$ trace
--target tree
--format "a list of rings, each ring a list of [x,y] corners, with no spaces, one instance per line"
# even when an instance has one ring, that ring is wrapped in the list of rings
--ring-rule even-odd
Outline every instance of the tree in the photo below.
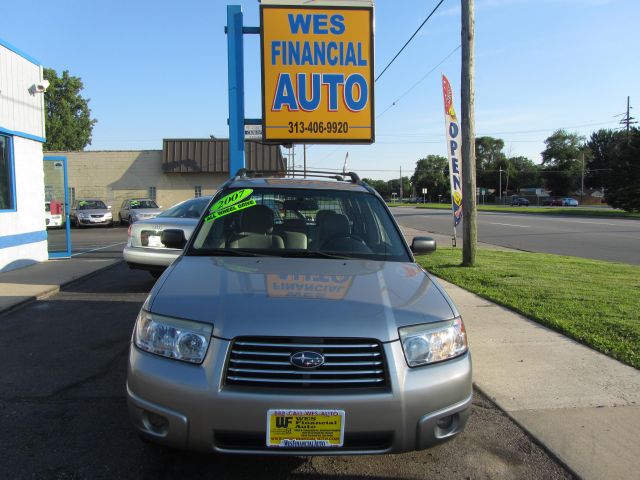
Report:
[[[91,118],[91,111],[88,105],[89,100],[82,97],[83,84],[80,78],[69,75],[68,71],[64,70],[60,78],[54,69],[44,68],[44,76],[50,83],[45,95],[46,135],[47,140],[44,146],[44,150],[82,150],[91,143],[92,130],[97,120]]]
[[[507,176],[509,188],[517,192],[522,188],[531,187],[537,187],[539,180],[539,173],[538,166],[531,160],[522,156],[515,157],[507,158]]]
[[[363,181],[375,189],[382,197],[386,199],[391,197],[388,182],[383,180],[378,180],[363,178]]]
[[[595,188],[604,187],[606,200],[609,205],[629,211],[640,211],[640,129],[631,129],[629,141],[625,132],[618,132],[610,130],[600,130],[592,134],[587,145],[591,154],[587,179],[587,184]]]
[[[569,133],[562,129],[556,131],[545,140],[546,147],[542,154],[542,163],[541,176],[545,183],[546,187],[550,189],[554,194],[559,195],[567,194],[580,189],[582,166],[582,154],[585,153],[584,146],[584,138],[575,133]]]
[[[497,192],[500,182],[500,169],[507,172],[507,156],[503,153],[504,143],[502,139],[487,136],[477,137],[475,141],[476,153],[476,183],[478,187],[495,189]],[[507,183],[503,183],[503,189]]]
[[[585,179],[585,183],[588,187],[595,188],[607,188],[611,182],[610,178],[612,167],[611,163],[614,157],[620,154],[618,151],[621,144],[626,141],[626,132],[610,130],[611,129],[602,129],[592,134],[587,144],[591,154],[591,159],[587,166],[588,167]]]
[[[448,159],[442,156],[436,155],[428,155],[427,157],[417,161],[414,173],[410,181],[414,185],[417,196],[421,196],[422,188],[427,188],[430,198],[436,198],[440,195],[446,198],[450,195],[450,187]]]
[[[612,156],[609,163],[611,170],[609,177],[609,184],[606,190],[606,199],[609,205],[615,208],[620,208],[630,212],[640,212],[640,130],[636,129],[631,129],[628,142],[625,135],[619,141],[619,145]]]

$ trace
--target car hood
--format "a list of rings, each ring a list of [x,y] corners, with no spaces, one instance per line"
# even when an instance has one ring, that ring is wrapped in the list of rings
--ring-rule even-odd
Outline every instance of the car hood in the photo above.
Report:
[[[81,214],[100,215],[104,215],[108,213],[111,213],[111,210],[107,209],[84,209],[80,210],[76,210],[77,214]]]
[[[146,305],[154,313],[214,324],[213,336],[229,339],[240,336],[347,337],[374,338],[384,342],[398,339],[398,327],[450,319],[458,314],[452,303],[433,278],[414,263],[382,262],[363,260],[304,259],[273,257],[197,257],[183,256],[174,263],[154,288]]]

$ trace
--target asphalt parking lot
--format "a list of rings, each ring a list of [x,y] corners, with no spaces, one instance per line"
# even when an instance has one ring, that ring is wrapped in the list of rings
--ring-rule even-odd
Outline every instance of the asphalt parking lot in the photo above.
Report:
[[[476,392],[471,419],[465,432],[453,441],[428,451],[373,457],[297,457],[287,458],[202,455],[153,447],[141,442],[129,424],[124,391],[127,355],[132,328],[137,313],[154,281],[146,272],[130,271],[123,263],[67,288],[60,293],[0,317],[3,328],[0,344],[4,360],[0,367],[0,478],[44,478],[65,479],[88,478],[261,478],[272,479],[295,478],[319,479],[376,478],[418,479],[435,478],[512,478],[527,479],[572,478],[565,471],[486,398]],[[116,253],[118,246],[103,251]]]
[[[70,229],[72,249],[72,255],[75,256],[99,251],[113,247],[118,247],[122,250],[127,240],[127,226],[120,226],[116,223],[112,228],[100,226],[98,227],[88,227],[79,229],[73,228]],[[49,245],[49,252],[66,250],[66,231],[63,227],[62,228],[47,229],[47,233]]]

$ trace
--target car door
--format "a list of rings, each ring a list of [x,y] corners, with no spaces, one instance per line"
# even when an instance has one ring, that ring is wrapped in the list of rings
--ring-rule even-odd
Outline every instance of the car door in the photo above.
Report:
[[[125,200],[122,205],[119,214],[120,212],[120,218],[123,220],[128,219],[129,211],[129,200]]]

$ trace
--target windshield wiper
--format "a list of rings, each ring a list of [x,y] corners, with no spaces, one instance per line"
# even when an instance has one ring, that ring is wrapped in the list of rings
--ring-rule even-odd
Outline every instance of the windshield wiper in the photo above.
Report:
[[[207,249],[195,250],[193,249],[188,252],[187,256],[232,256],[245,257],[264,256],[269,254],[256,253],[256,252],[239,249]]]
[[[312,251],[306,250],[302,251],[286,252],[282,254],[283,257],[300,258],[316,258],[339,259],[354,259],[355,257],[339,255],[329,253],[320,251]]]

